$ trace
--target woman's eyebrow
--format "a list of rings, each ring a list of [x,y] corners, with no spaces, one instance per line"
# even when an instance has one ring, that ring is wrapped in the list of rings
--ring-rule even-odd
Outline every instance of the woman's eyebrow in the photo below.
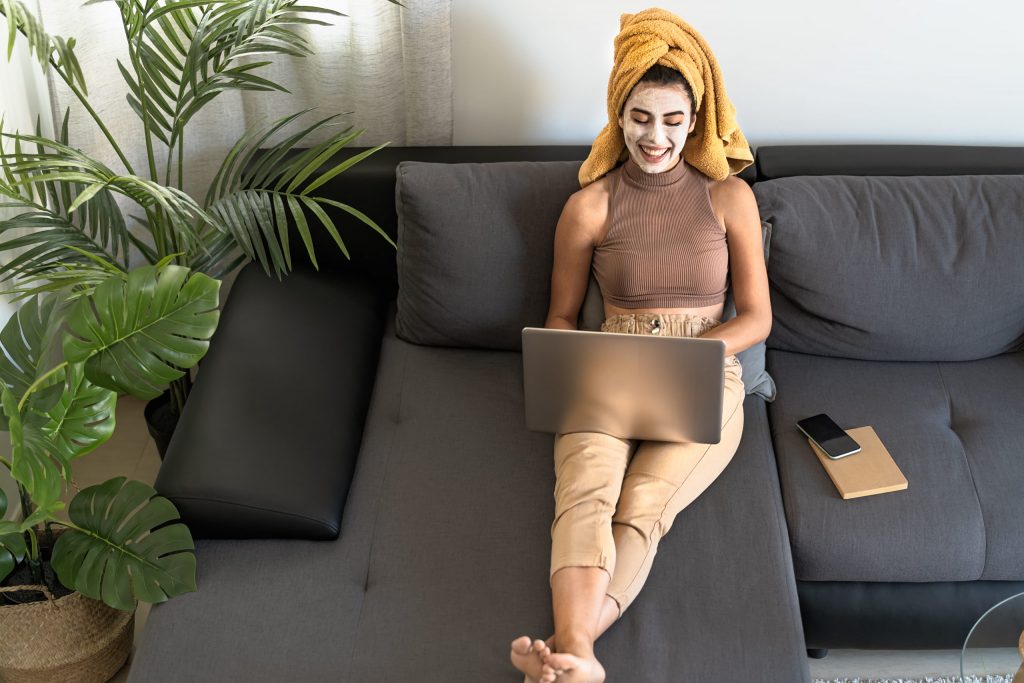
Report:
[[[630,111],[650,115],[652,113],[637,107],[633,107]],[[674,111],[663,114],[665,116],[680,115],[685,116],[686,112],[682,111]]]

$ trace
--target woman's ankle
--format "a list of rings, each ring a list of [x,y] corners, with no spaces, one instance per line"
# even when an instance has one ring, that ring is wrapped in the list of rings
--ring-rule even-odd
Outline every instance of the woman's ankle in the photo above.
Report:
[[[582,657],[587,657],[592,658],[594,654],[593,648],[595,643],[589,634],[582,633],[557,635],[555,641],[557,644],[557,652],[562,653],[567,653]]]

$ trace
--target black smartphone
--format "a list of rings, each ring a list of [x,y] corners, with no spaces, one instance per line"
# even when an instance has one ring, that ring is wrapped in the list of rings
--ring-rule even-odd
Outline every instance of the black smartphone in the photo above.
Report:
[[[861,451],[860,445],[842,429],[826,414],[823,413],[797,421],[797,427],[831,459],[837,459]]]

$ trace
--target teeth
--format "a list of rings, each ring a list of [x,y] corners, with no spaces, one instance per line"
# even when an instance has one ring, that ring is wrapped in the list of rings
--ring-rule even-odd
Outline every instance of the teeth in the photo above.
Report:
[[[667,152],[667,148],[662,150],[658,152],[653,152],[648,148],[641,145],[641,150],[653,157],[661,156]]]

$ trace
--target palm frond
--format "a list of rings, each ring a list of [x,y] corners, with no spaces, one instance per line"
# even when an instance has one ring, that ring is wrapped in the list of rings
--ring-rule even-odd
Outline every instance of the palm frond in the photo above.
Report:
[[[18,152],[6,157],[6,168],[16,179],[11,185],[12,191],[22,198],[27,195],[18,188],[33,188],[33,194],[40,192],[39,184],[79,183],[82,192],[99,193],[110,191],[125,195],[146,209],[162,213],[175,229],[175,233],[185,239],[185,247],[196,247],[197,237],[194,224],[210,219],[198,204],[186,193],[176,188],[164,186],[154,181],[134,175],[118,175],[100,162],[61,142],[33,135],[1,133],[5,137],[14,138],[17,144],[28,142],[38,145],[41,150],[34,153]],[[71,214],[72,202],[68,202],[67,211]],[[129,239],[125,231],[119,236]]]
[[[86,183],[63,179],[42,178],[45,167],[34,165],[46,153],[43,145],[34,142],[35,154],[23,151],[34,140],[42,140],[38,133],[30,138],[17,134],[9,135],[14,141],[12,152],[0,152],[0,197],[8,199],[4,207],[20,210],[14,217],[0,221],[0,254],[23,248],[31,248],[16,259],[0,259],[0,283],[20,274],[37,274],[55,267],[61,259],[82,262],[79,255],[69,250],[75,247],[98,254],[110,261],[121,263],[127,269],[129,234],[121,212],[110,189],[102,182]],[[56,144],[66,146],[68,116],[66,112]],[[58,167],[70,171],[82,170],[73,160]],[[6,239],[16,231],[26,231],[24,236]]]
[[[45,71],[51,58],[55,58],[55,62],[67,75],[71,84],[80,87],[82,91],[87,93],[84,75],[74,51],[75,41],[72,37],[66,40],[58,36],[51,36],[44,30],[41,22],[18,0],[0,0],[0,13],[6,17],[8,27],[7,60],[10,61],[18,32],[25,36],[30,54],[39,62],[41,68]]]
[[[167,0],[142,4],[132,0],[114,0],[119,5],[128,33],[132,69],[119,63],[122,75],[129,87],[128,103],[139,116],[148,118],[152,133],[167,145],[176,144],[189,120],[204,106],[227,90],[288,91],[284,86],[254,73],[272,62],[268,60],[240,64],[241,59],[257,55],[306,57],[314,52],[308,42],[296,29],[306,25],[328,25],[317,16],[346,16],[340,12],[326,8],[302,5],[293,0],[264,0],[260,2]]]
[[[317,225],[329,234],[346,258],[351,257],[335,222],[338,209],[370,226],[394,246],[393,240],[370,218],[356,209],[340,202],[309,193],[388,144],[383,144],[351,156],[310,180],[346,146],[365,131],[349,127],[306,149],[299,149],[309,136],[331,125],[337,115],[322,118],[267,149],[261,147],[267,139],[306,112],[302,111],[264,125],[250,128],[229,151],[210,186],[205,203],[208,213],[215,218],[213,227],[231,238],[244,256],[259,262],[267,274],[279,277],[293,269],[289,243],[289,229],[294,226],[314,267],[318,267],[310,223]],[[196,263],[192,266],[204,272],[213,262]]]

